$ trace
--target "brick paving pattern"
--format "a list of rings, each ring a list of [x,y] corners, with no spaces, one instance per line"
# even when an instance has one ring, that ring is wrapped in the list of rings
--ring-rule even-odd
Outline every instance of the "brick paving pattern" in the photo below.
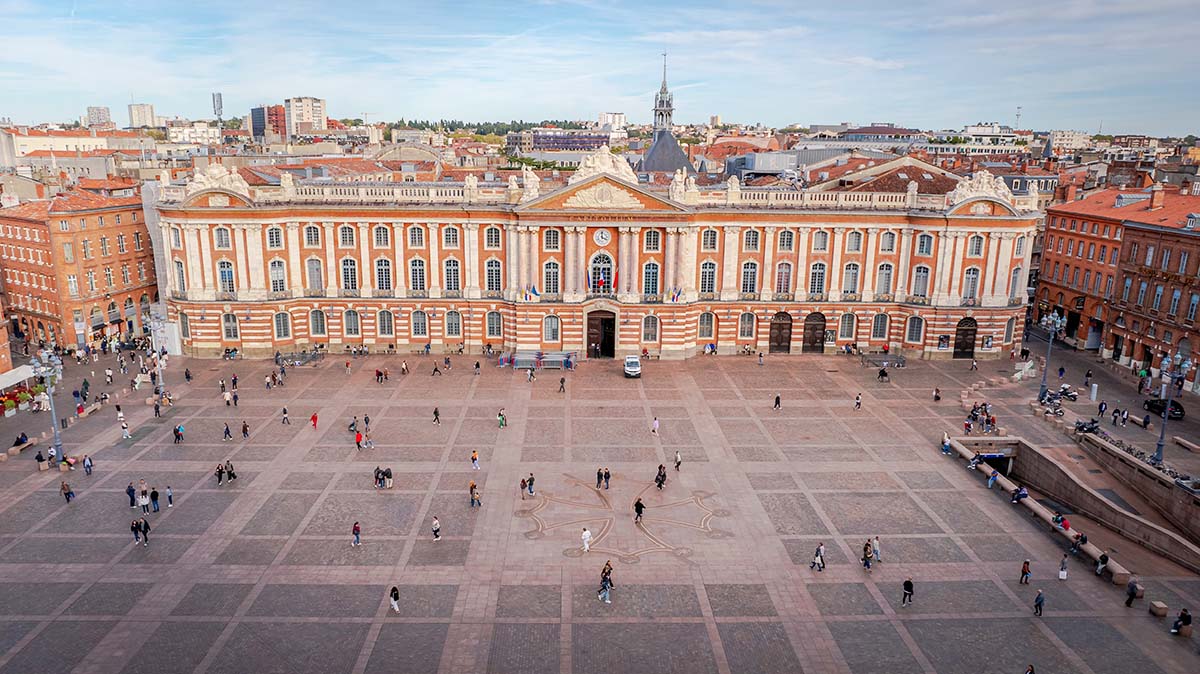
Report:
[[[337,359],[290,372],[285,388],[261,389],[267,363],[179,360],[167,372],[178,403],[157,421],[146,406],[125,402],[135,437],[122,441],[110,410],[73,424],[64,437],[71,454],[92,453],[97,473],[37,473],[28,454],[0,464],[0,674],[303,673],[690,674],[1021,672],[1032,662],[1040,672],[1184,674],[1200,666],[1194,642],[1170,637],[1163,622],[1122,604],[1122,590],[1098,580],[1074,559],[1068,582],[1056,580],[1062,545],[934,446],[943,431],[962,428],[956,392],[1009,366],[986,362],[973,374],[964,362],[913,363],[884,384],[848,357],[770,356],[764,368],[747,358],[700,358],[684,363],[648,362],[642,380],[624,380],[616,362],[591,362],[567,376],[567,394],[557,393],[557,373],[534,383],[488,362],[479,378],[464,366],[432,379],[418,356],[407,358],[414,374],[377,385],[372,374],[385,357],[356,359],[348,376]],[[1056,447],[1065,442],[1022,409],[1032,383],[982,390],[1012,433]],[[1159,559],[1144,582],[1148,596],[1178,607],[1200,605],[1200,579]],[[133,545],[126,485],[144,479],[163,494],[148,547]],[[370,414],[374,449],[356,450],[347,423]],[[241,376],[240,405],[229,409],[218,398],[217,379]],[[883,561],[868,574],[858,561],[864,540],[881,537]],[[598,601],[599,570],[607,559],[615,566],[611,605]],[[227,459],[235,464],[239,480],[218,487],[212,469]],[[0,424],[9,435],[49,420],[26,415]],[[376,466],[392,468],[393,488],[375,490],[371,474]],[[901,582],[913,576],[916,603],[901,607]],[[79,499],[67,506],[57,491],[60,479],[70,481]],[[1032,616],[1032,601],[1038,587],[1046,589],[1045,617]],[[819,542],[826,545],[826,571],[808,569]],[[1033,584],[1015,582],[1023,559],[1033,559]],[[658,463],[669,467],[663,492],[651,483]],[[609,489],[595,489],[597,466],[611,470]],[[477,483],[484,505],[470,509],[467,483]],[[537,495],[518,492],[518,482],[533,472]],[[170,427],[184,422],[187,442],[171,444]],[[175,385],[185,364],[197,375],[191,386]],[[637,497],[648,506],[642,524],[632,521]],[[581,552],[581,528],[592,531],[591,552]],[[362,546],[351,546],[353,522],[362,524]],[[392,611],[387,592],[398,586],[400,612]],[[1126,540],[1120,553],[1151,559]],[[498,429],[494,414],[503,406],[510,426]],[[440,519],[442,540],[432,540],[431,517]],[[932,402],[932,387],[941,386],[947,400]],[[234,430],[234,441],[221,442],[225,422]],[[477,449],[482,470],[473,470],[468,456]],[[173,487],[174,506],[166,509],[165,486]],[[248,441],[237,432],[244,419],[251,427]],[[776,392],[782,395],[783,411],[770,409]],[[313,410],[321,415],[317,431],[307,421]],[[286,404],[293,424],[279,423]],[[851,410],[860,390],[864,410]]]

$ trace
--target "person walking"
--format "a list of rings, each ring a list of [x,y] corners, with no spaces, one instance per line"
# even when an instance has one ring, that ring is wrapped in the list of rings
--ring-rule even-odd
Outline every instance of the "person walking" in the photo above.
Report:
[[[433,411],[433,424],[439,426],[441,425],[440,416],[440,411],[438,407],[435,407]]]
[[[1067,580],[1068,572],[1068,562],[1069,554],[1065,552],[1062,559],[1060,562],[1059,576],[1059,580]]]
[[[477,450],[473,450],[471,456],[471,463],[474,470],[481,470],[479,462],[479,454]]]
[[[761,351],[757,353],[758,366],[761,367],[764,365],[764,358],[762,353]]]
[[[560,377],[559,387],[558,392],[563,393],[565,393],[565,377]]]
[[[531,472],[526,480],[527,484],[528,492],[530,496],[535,496],[534,481],[534,474]]]
[[[657,435],[660,425],[658,418],[655,416],[652,422],[652,434]]]
[[[525,499],[527,488],[527,482],[525,478],[521,478],[519,485],[519,492],[523,501]]]
[[[872,554],[873,558],[876,563],[882,563],[880,552],[880,541],[878,536],[875,536],[871,542],[871,546]]]
[[[232,406],[232,394],[228,391],[223,391],[222,397],[226,406]]]
[[[1060,366],[1058,369],[1058,378],[1060,381],[1064,378],[1065,374],[1065,367]]]
[[[248,439],[249,435],[249,428],[248,423],[244,420],[242,424],[241,431],[243,439]]]
[[[290,425],[290,421],[288,409],[285,405],[282,410],[282,418],[281,423],[284,425]]]
[[[825,548],[823,542],[819,542],[819,543],[815,550],[813,559],[810,565],[810,570],[814,569],[820,572],[824,570],[825,566]]]
[[[600,589],[598,593],[598,599],[606,603],[611,604],[611,591],[612,587],[611,576],[611,564],[607,562],[601,573],[601,582]]]
[[[470,498],[472,507],[481,507],[482,505],[480,493],[476,484],[472,481],[469,487]]]
[[[227,475],[227,479],[230,483],[238,478],[234,470],[234,468],[230,460],[227,460],[224,465],[224,468]]]
[[[362,443],[363,435],[361,431],[355,431],[355,438],[356,450],[362,450]]]
[[[151,529],[146,518],[142,517],[139,521],[143,546],[148,548],[149,534]]]
[[[89,476],[92,475],[94,467],[94,463],[90,455],[85,454],[83,458],[83,465],[85,474]]]
[[[1042,616],[1045,600],[1044,590],[1039,589],[1033,603],[1034,615],[1039,617]]]
[[[864,544],[862,554],[862,560],[863,568],[869,573],[871,572],[872,566],[871,547],[869,541]]]
[[[141,528],[139,520],[135,519],[131,521],[130,530],[132,532],[134,540],[134,544],[137,545],[140,541],[140,536]]]
[[[1106,410],[1108,409],[1108,405],[1106,401],[1102,399],[1098,406],[1098,416],[1102,418],[1105,414]]]
[[[389,595],[390,603],[392,608],[396,613],[400,613],[399,600],[400,596],[399,591],[397,586],[392,586]]]
[[[131,439],[131,434],[129,430],[129,426],[127,422],[123,421],[121,422],[122,436],[123,439]]]
[[[1139,587],[1136,576],[1131,575],[1131,576],[1126,586],[1126,596],[1125,607],[1131,607],[1134,601],[1137,597],[1138,589]]]
[[[611,473],[606,466],[603,473],[604,489],[608,491],[611,477]]]
[[[581,538],[582,544],[582,551],[585,553],[589,552],[590,548],[590,543],[592,539],[592,535],[590,531],[585,527],[582,530]]]
[[[215,475],[217,479],[217,486],[221,486],[223,484],[225,473],[224,465],[219,463],[218,463],[215,471]]]
[[[317,429],[318,423],[318,413],[314,412],[310,418],[311,425],[314,430]]]
[[[595,488],[598,490],[600,489],[603,481],[603,469],[598,467],[596,474],[596,484]]]
[[[151,504],[152,510],[155,514],[156,513],[160,512],[160,504],[159,506],[160,495],[156,487],[152,487],[149,496]]]
[[[634,522],[636,523],[641,522],[644,514],[645,509],[645,505],[640,497],[635,500],[634,507],[635,515]]]
[[[75,495],[70,486],[65,481],[61,481],[60,492],[64,497],[67,504],[69,504]]]
[[[681,453],[677,450],[675,453],[674,462],[674,467],[677,472],[679,472],[681,467],[682,461]]]
[[[914,586],[912,578],[908,577],[903,583],[902,601],[901,606],[905,607],[913,602]]]
[[[776,394],[774,401],[773,410],[777,411],[781,411],[781,398],[780,394]]]
[[[1019,584],[1029,584],[1031,573],[1030,560],[1026,559],[1023,563],[1021,569],[1019,581]]]
[[[157,399],[154,403],[154,418],[161,418],[161,406]]]
[[[978,365],[977,361],[978,360],[972,359],[969,371],[977,371],[978,369]]]
[[[431,528],[433,536],[433,540],[437,541],[441,540],[440,534],[441,528],[440,522],[436,514],[432,519]]]
[[[130,508],[136,508],[136,491],[133,482],[130,482],[125,491],[129,499],[130,504]]]
[[[854,404],[854,408],[856,411],[861,410],[862,405],[862,401],[861,392],[855,396]]]
[[[1121,413],[1121,427],[1127,427],[1129,416],[1129,409],[1124,409]]]
[[[150,514],[150,499],[147,489],[140,490],[138,501],[143,514]]]
[[[225,423],[223,433],[223,442],[232,440],[232,435],[231,430],[228,424],[229,423]]]
[[[500,408],[497,414],[498,427],[501,429],[505,428],[507,425],[507,419],[505,413],[505,408]]]
[[[655,479],[655,483],[658,489],[662,491],[665,485],[667,479],[665,466],[660,463]]]
[[[361,529],[359,521],[355,521],[352,527],[352,531],[353,539],[351,543],[352,547],[361,546]]]
[[[171,488],[168,484],[165,489],[165,493],[167,500],[167,507],[169,508],[173,507],[173,493]]]
[[[481,365],[479,361],[476,361],[474,365],[474,375],[478,377],[481,373]]]

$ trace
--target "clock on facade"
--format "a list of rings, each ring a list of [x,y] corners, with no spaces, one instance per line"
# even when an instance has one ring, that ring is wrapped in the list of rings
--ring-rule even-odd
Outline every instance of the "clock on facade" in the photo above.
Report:
[[[605,246],[609,244],[611,240],[611,233],[607,230],[603,229],[599,229],[594,232],[593,238],[595,243],[599,246]]]

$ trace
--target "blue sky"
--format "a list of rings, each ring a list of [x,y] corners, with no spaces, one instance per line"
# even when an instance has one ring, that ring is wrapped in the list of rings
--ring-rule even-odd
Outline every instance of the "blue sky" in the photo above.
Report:
[[[172,2],[0,0],[0,114],[22,123],[77,118],[88,105],[109,105],[118,124],[127,123],[126,103],[153,102],[158,114],[210,117],[210,92],[222,91],[227,116],[244,114],[251,105],[302,95],[324,97],[334,117],[409,118],[511,119],[594,118],[599,111],[625,111],[633,121],[649,121],[653,93],[659,85],[661,52],[668,51],[677,121],[702,121],[717,113],[727,120],[771,125],[885,121],[928,129],[954,128],[978,121],[1014,122],[1016,106],[1023,106],[1022,128],[1069,128],[1164,135],[1200,132],[1200,78],[1195,67],[1196,0],[865,0],[815,3],[799,0],[625,2],[621,0],[411,1],[341,3],[300,0]]]

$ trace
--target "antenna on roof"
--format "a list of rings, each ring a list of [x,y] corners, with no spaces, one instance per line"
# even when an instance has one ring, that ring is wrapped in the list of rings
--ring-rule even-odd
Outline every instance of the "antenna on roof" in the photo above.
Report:
[[[1022,106],[1016,106],[1016,112],[1014,125],[1014,129],[1020,129],[1020,120],[1022,113]]]

